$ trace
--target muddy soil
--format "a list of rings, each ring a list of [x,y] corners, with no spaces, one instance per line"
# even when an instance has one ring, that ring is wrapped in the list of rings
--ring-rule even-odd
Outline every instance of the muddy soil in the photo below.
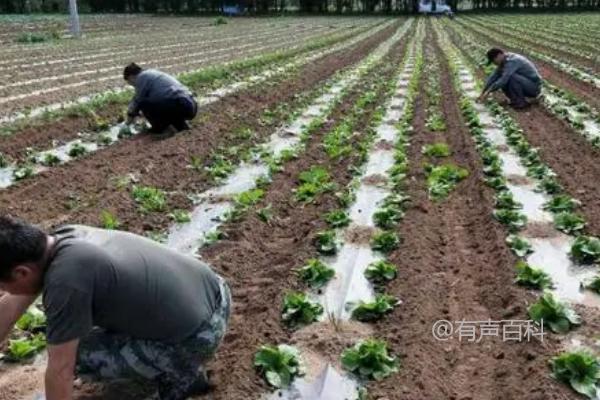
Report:
[[[420,96],[416,105],[415,128],[409,151],[410,171],[406,189],[412,200],[412,205],[399,227],[399,233],[404,240],[400,248],[391,255],[391,261],[399,266],[399,278],[389,285],[389,292],[404,302],[389,318],[377,324],[376,331],[388,340],[395,352],[401,356],[403,367],[398,376],[370,386],[370,393],[374,398],[419,400],[514,399],[533,400],[574,398],[569,390],[551,379],[546,363],[556,346],[552,339],[543,343],[503,343],[501,338],[486,337],[479,343],[460,342],[457,337],[444,341],[435,339],[432,333],[433,324],[438,320],[471,321],[526,319],[526,309],[533,296],[513,284],[515,258],[504,243],[507,231],[492,219],[493,191],[484,185],[480,159],[460,114],[457,95],[453,87],[447,64],[440,49],[436,45],[436,51],[441,62],[442,106],[447,128],[446,132],[437,134],[428,131],[425,125],[424,95]],[[428,199],[422,164],[429,160],[421,154],[421,146],[444,139],[453,151],[452,162],[469,169],[471,175],[456,188],[444,202],[434,203]]]

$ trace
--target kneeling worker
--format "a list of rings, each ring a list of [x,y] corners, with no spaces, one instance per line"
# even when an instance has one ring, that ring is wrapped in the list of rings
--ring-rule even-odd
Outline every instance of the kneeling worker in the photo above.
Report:
[[[23,221],[7,216],[0,216],[0,290],[6,292],[0,299],[0,341],[4,341],[18,319],[41,293],[47,320],[48,361],[45,378],[46,400],[69,400],[73,398],[73,382],[76,372],[97,380],[119,378],[144,379],[156,383],[160,400],[180,400],[208,391],[210,387],[203,366],[214,354],[225,332],[230,312],[231,296],[226,282],[201,261],[174,251],[148,239],[126,232],[106,230],[76,225],[63,227],[49,234]]]
[[[126,81],[135,88],[135,95],[129,105],[127,123],[131,124],[141,112],[151,125],[151,133],[169,135],[189,129],[188,121],[193,119],[197,112],[197,104],[191,92],[175,78],[163,72],[153,69],[144,70],[134,62],[125,67],[123,75]]]
[[[492,48],[487,52],[488,64],[494,63],[497,67],[493,74],[487,80],[484,89],[478,100],[483,100],[492,92],[502,88],[504,93],[510,100],[510,105],[516,109],[521,109],[526,108],[529,104],[525,98],[536,98],[541,94],[542,79],[533,63],[528,59],[521,55],[512,53],[507,53],[500,49],[496,48]]]

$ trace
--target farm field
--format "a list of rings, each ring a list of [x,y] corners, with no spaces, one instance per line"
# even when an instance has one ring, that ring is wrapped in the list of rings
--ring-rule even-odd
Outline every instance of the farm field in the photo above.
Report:
[[[66,25],[56,17],[0,18],[0,211],[51,228],[67,223],[131,231],[206,261],[232,286],[233,310],[225,339],[208,367],[215,389],[203,398],[226,400],[259,399],[527,400],[600,399],[600,89],[600,12],[537,14],[458,14],[455,19],[418,17],[324,17],[236,18],[218,26],[213,18],[83,15],[84,39],[63,38],[41,43],[18,43],[19,32],[57,31],[66,36]],[[132,92],[124,87],[121,69],[131,60],[175,74],[197,95],[199,110],[189,130],[159,141],[121,123]],[[35,307],[13,332],[0,360],[0,400],[31,399],[43,390],[45,362],[44,319]],[[485,52],[494,45],[525,55],[535,63],[544,79],[543,98],[525,110],[513,110],[498,93],[483,102],[476,101],[490,68],[485,65]],[[133,382],[91,383],[84,378],[76,382],[75,399],[147,399],[154,389]]]

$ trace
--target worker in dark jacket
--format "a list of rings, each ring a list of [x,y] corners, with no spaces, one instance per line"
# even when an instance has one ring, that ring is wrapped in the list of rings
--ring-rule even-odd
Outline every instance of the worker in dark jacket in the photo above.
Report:
[[[197,112],[197,104],[191,92],[175,78],[163,72],[153,69],[144,70],[134,62],[124,68],[124,79],[135,88],[135,95],[129,105],[127,124],[132,123],[141,112],[151,125],[151,133],[157,134],[170,135],[180,131],[189,129],[188,121],[194,118]]]
[[[491,93],[499,89],[501,89],[510,100],[510,104],[513,108],[518,109],[526,108],[529,104],[525,98],[537,98],[541,93],[542,79],[533,63],[525,57],[521,55],[513,53],[509,53],[497,48],[492,48],[487,52],[488,64],[494,63],[497,67],[492,75],[487,80],[479,100],[483,100]]]
[[[7,216],[0,216],[0,293],[5,292],[0,297],[0,343],[6,339],[15,323],[40,294],[47,320],[48,361],[45,378],[45,396],[47,400],[72,400],[74,373],[97,379],[128,378],[157,384],[159,400],[181,400],[210,389],[204,365],[215,353],[224,335],[230,312],[231,299],[228,284],[205,263],[193,257],[179,253],[149,239],[125,232],[75,225],[63,227],[48,234],[29,223]]]

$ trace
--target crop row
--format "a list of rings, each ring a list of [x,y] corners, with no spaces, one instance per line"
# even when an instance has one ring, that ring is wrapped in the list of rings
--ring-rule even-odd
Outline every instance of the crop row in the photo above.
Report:
[[[10,165],[7,159],[0,154],[0,187],[7,187],[15,182],[20,181],[49,168],[89,154],[114,143],[120,139],[136,134],[141,128],[130,129],[123,125],[108,127],[108,121],[97,120],[97,133],[91,132],[86,135],[78,135],[84,139],[79,138],[54,148],[40,152],[35,152],[32,148],[28,151],[23,162],[15,165]],[[319,51],[307,54],[280,66],[274,66],[258,74],[230,84],[208,93],[202,98],[198,98],[199,106],[205,106],[219,100],[222,97],[243,89],[251,85],[255,85],[268,79],[285,79],[286,74],[298,67],[311,62],[326,55],[351,46],[374,32],[367,32],[341,44]],[[193,80],[191,75],[183,76],[184,81],[191,83]],[[194,85],[188,85],[194,90]]]
[[[558,87],[549,82],[545,82],[543,101],[549,111],[570,124],[574,130],[578,132],[588,139],[595,146],[600,145],[600,116],[599,112],[573,94],[564,89]],[[463,51],[467,53],[472,60],[479,60],[488,47],[485,41],[477,40],[472,36],[458,30],[455,30],[460,38]]]
[[[543,164],[536,149],[529,145],[519,127],[501,107],[493,102],[488,103],[487,108],[473,103],[479,92],[481,82],[476,83],[473,73],[467,68],[457,49],[449,41],[441,39],[442,45],[454,71],[455,85],[462,94],[461,107],[482,158],[487,184],[497,191],[494,217],[512,232],[506,242],[521,260],[515,265],[516,275],[515,282],[531,289],[544,291],[537,301],[528,307],[529,318],[556,333],[564,334],[583,322],[567,302],[585,302],[586,297],[593,296],[600,279],[599,268],[585,265],[599,261],[593,248],[599,240],[582,234],[585,224],[583,217],[575,212],[580,203],[563,192],[552,170]],[[564,352],[552,359],[551,364],[555,378],[568,383],[577,391],[595,399],[597,378],[590,379],[590,372],[585,367],[575,376],[570,368],[584,360],[593,360],[594,356],[586,349],[577,349]],[[580,292],[580,286],[588,288],[589,292]]]
[[[12,96],[19,98],[18,105],[31,103],[34,109],[30,111],[26,111],[23,116],[33,116],[41,114],[48,110],[56,110],[68,105],[56,102],[65,89],[65,86],[55,86],[51,88],[43,90],[47,95],[23,101],[22,97],[30,97],[31,95]],[[362,30],[357,32],[352,31],[340,36],[336,35],[328,36],[302,44],[287,42],[276,43],[274,47],[284,54],[294,54],[299,50],[315,48],[315,44],[339,41],[347,38],[354,34],[362,32]],[[114,90],[108,81],[114,80],[117,78],[109,77],[95,80],[80,82],[66,86],[72,86],[73,96],[100,90],[104,87]],[[206,60],[194,60],[191,64],[183,63],[178,66],[162,66],[167,70],[173,73],[183,72],[187,72],[191,69],[198,63],[202,63],[206,64]],[[272,51],[274,43],[251,49],[254,54]],[[211,62],[215,63],[220,60],[226,66],[232,63],[226,59],[233,57],[230,53],[213,58]],[[88,102],[94,98],[87,96],[83,96],[70,104],[79,104]],[[390,24],[388,23],[377,26],[369,31],[372,33]],[[241,52],[233,56],[238,59],[249,52]],[[289,47],[283,51],[281,45],[287,43]],[[13,120],[17,117],[13,116],[3,118],[6,120]],[[6,107],[6,113],[10,116],[10,107]],[[41,106],[41,104],[51,104],[48,106]],[[8,101],[4,98],[0,103]],[[242,64],[246,62],[247,59],[243,59]],[[11,102],[17,107],[15,101]],[[122,78],[117,81],[122,83]]]

